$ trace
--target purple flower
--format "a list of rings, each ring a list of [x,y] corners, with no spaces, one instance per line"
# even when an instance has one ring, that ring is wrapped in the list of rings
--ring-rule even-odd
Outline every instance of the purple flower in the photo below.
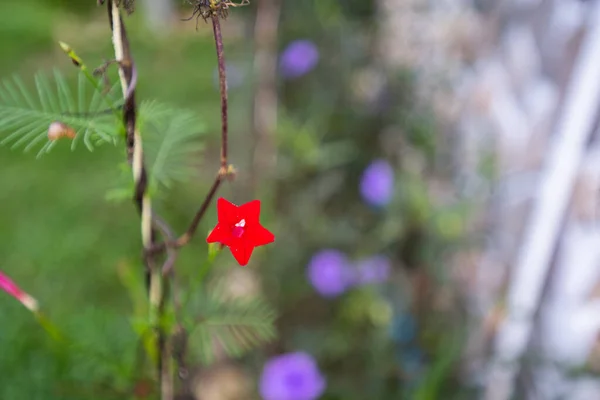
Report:
[[[361,178],[360,187],[360,192],[364,200],[371,205],[379,207],[386,205],[389,203],[393,194],[394,180],[394,172],[392,167],[386,160],[376,160],[371,163],[364,171]]]
[[[290,43],[280,56],[280,69],[283,76],[291,79],[299,77],[311,71],[317,64],[319,60],[319,52],[315,44],[307,40],[297,40]]]
[[[362,260],[358,264],[358,271],[357,284],[366,284],[381,283],[387,280],[390,274],[391,268],[390,260],[384,256],[378,255]]]
[[[320,372],[316,363],[312,356],[303,352],[295,352],[281,355],[273,358],[267,362],[263,369],[262,375],[260,379],[259,388],[261,395],[264,400],[315,400],[322,394],[325,389],[326,385],[325,379]]]
[[[345,292],[352,283],[353,279],[353,272],[345,255],[337,250],[328,249],[320,251],[313,256],[308,266],[308,278],[315,290],[325,297],[335,297]]]

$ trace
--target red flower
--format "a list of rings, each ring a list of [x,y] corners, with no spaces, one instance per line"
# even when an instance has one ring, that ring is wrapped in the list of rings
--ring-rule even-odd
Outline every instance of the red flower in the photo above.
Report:
[[[4,291],[15,298],[31,311],[37,311],[38,307],[37,301],[32,297],[28,294],[21,290],[10,278],[0,271],[0,289]]]
[[[239,206],[235,205],[223,198],[219,198],[217,202],[218,223],[209,235],[207,239],[207,243],[220,243],[225,246],[229,247],[233,255],[239,264],[243,266],[247,264],[255,247],[265,245],[274,241],[275,239],[274,235],[260,224],[259,220],[260,208],[260,200],[254,200]]]

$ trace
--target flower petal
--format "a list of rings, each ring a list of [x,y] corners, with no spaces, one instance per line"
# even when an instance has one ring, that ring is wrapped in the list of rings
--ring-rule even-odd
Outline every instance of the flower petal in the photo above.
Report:
[[[0,289],[1,289],[9,294],[14,297],[18,299],[23,295],[23,291],[7,276],[0,272]]]
[[[251,227],[251,228],[248,232],[248,239],[252,244],[254,246],[260,246],[265,245],[269,243],[274,242],[275,238],[273,234],[268,230],[259,224]]]
[[[239,220],[239,207],[222,197],[217,200],[217,206],[218,220],[220,223],[233,224],[237,223]]]
[[[26,308],[35,313],[38,309],[38,304],[36,300],[17,286],[9,277],[0,271],[0,289],[12,296],[23,304]]]
[[[254,249],[254,247],[250,245],[246,244],[240,244],[236,246],[230,246],[230,250],[232,254],[238,263],[242,266],[247,265]]]
[[[216,226],[206,239],[207,243],[216,243],[214,242],[221,243],[227,245],[230,243],[231,238],[231,234],[227,226],[219,222]]]
[[[248,222],[252,224],[259,222],[259,218],[261,206],[260,200],[253,200],[244,204],[239,207],[239,215],[243,218]]]

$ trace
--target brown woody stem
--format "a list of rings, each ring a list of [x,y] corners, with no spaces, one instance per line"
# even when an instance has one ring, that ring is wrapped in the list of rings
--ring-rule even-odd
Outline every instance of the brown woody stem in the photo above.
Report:
[[[195,215],[189,227],[185,233],[177,239],[173,246],[177,247],[181,247],[187,244],[191,239],[195,233],[200,222],[207,210],[218,189],[224,178],[220,173],[215,180],[206,197],[201,206]]]
[[[228,164],[227,160],[228,138],[228,105],[227,88],[226,69],[220,21],[218,14],[212,14],[212,22],[217,55],[220,93],[221,99],[221,123],[222,127],[221,134],[221,170],[226,171]]]
[[[136,112],[135,91],[137,80],[137,72],[132,58],[128,38],[117,1],[108,0],[108,13],[113,39],[115,58],[119,66],[119,73],[124,99],[123,114],[124,124],[126,128],[126,140],[127,158],[132,168],[135,185],[134,201],[141,215],[141,230],[146,270],[149,275],[149,290],[150,314],[149,319],[156,332],[156,343],[158,359],[158,377],[160,382],[161,400],[173,400],[173,374],[170,357],[170,338],[161,325],[165,304],[165,293],[169,280],[162,276],[162,268],[155,261],[155,255],[148,251],[154,247],[155,236],[153,227],[154,223],[151,200],[147,191],[148,176],[145,167],[141,136],[136,127]],[[169,260],[174,261],[174,256],[169,254]],[[170,231],[167,225],[165,230]]]

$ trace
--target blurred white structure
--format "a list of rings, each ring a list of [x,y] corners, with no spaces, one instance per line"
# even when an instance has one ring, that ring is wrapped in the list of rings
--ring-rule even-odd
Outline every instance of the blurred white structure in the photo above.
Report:
[[[588,29],[576,58],[575,64],[565,91],[562,106],[547,150],[528,221],[512,271],[507,295],[508,315],[497,335],[494,364],[489,379],[487,399],[510,399],[520,362],[531,342],[534,328],[538,323],[538,336],[542,345],[541,360],[561,364],[565,367],[575,367],[584,363],[593,346],[600,324],[600,319],[599,308],[585,302],[586,290],[585,284],[593,284],[598,277],[599,236],[594,229],[584,229],[575,221],[569,221],[567,211],[597,118],[597,113],[600,108],[600,6],[591,12]],[[537,392],[556,397],[559,380],[552,376],[551,380],[538,382]],[[543,303],[543,291],[548,282],[553,289],[547,292]],[[558,245],[559,256],[553,262]],[[554,263],[554,277],[549,276]],[[562,243],[558,242],[562,233]]]
[[[520,399],[600,399],[600,381],[571,373],[574,368],[590,367],[591,371],[600,372],[600,196],[600,149],[598,129],[600,105],[600,2],[593,0],[456,0],[450,1],[402,0],[379,0],[384,27],[381,34],[382,55],[390,68],[408,66],[418,70],[424,97],[433,101],[447,131],[456,143],[453,168],[466,194],[488,204],[487,248],[483,249],[472,271],[474,284],[466,288],[474,318],[481,321],[481,330],[474,332],[467,354],[467,378],[481,385],[484,399],[507,400],[518,391]],[[479,170],[491,150],[495,156],[498,178],[490,184],[481,178]]]

